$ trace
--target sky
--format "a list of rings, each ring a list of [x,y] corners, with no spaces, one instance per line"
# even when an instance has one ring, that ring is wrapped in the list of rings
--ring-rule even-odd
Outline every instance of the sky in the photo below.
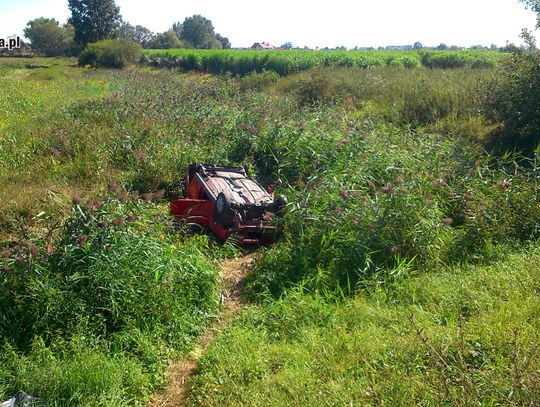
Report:
[[[234,47],[249,47],[255,42],[265,41],[277,46],[290,41],[296,46],[321,47],[345,46],[349,48],[356,46],[362,47],[412,44],[418,41],[425,46],[435,46],[441,44],[464,46],[495,44],[502,47],[508,41],[519,44],[521,28],[535,29],[535,14],[528,10],[517,0],[354,0],[311,1],[297,0],[274,0],[265,2],[249,0],[154,0],[150,1],[116,0],[124,19],[134,25],[142,25],[155,32],[161,32],[171,28],[172,24],[194,14],[200,14],[211,19],[217,32],[229,38]],[[69,16],[67,0],[0,0],[0,38],[15,34],[22,35],[22,30],[29,20],[39,17],[52,17],[64,23]],[[540,31],[536,30],[534,34],[540,40]]]

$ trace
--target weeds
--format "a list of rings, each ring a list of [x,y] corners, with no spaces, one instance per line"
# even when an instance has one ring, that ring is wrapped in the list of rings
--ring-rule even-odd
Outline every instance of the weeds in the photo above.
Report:
[[[207,70],[225,72],[232,69],[241,79],[140,68],[123,72],[78,69],[64,65],[37,71],[33,81],[24,80],[35,69],[21,64],[5,69],[7,91],[0,96],[0,106],[10,113],[0,124],[0,229],[1,233],[0,311],[0,394],[8,395],[22,388],[62,405],[119,405],[143,403],[149,392],[162,382],[162,367],[172,355],[185,352],[216,309],[214,261],[237,252],[233,241],[218,249],[206,235],[187,236],[165,221],[166,205],[154,202],[184,195],[181,179],[190,161],[245,165],[258,180],[289,196],[282,240],[263,251],[247,289],[256,302],[204,358],[191,401],[207,404],[316,404],[322,397],[336,404],[437,404],[442,396],[448,403],[480,400],[488,404],[523,404],[537,396],[534,330],[537,254],[506,255],[540,236],[538,162],[509,154],[493,158],[477,145],[499,127],[486,120],[478,92],[493,70],[393,68],[414,64],[415,52],[398,61],[391,53],[380,59],[350,59],[357,54],[344,54],[335,59],[279,59],[259,52],[260,61],[244,56],[227,60],[227,68],[217,55]],[[175,61],[202,70],[202,54],[188,54]],[[298,73],[281,79],[267,69],[271,63],[280,65],[273,72]],[[305,72],[313,63],[328,67]],[[374,69],[335,68],[378,66]]]
[[[538,305],[536,292],[539,267],[538,249],[528,248],[490,266],[468,266],[410,277],[389,285],[387,290],[373,290],[368,294],[333,302],[321,295],[306,295],[297,289],[290,290],[280,298],[252,306],[218,339],[201,361],[201,366],[192,383],[190,400],[193,405],[295,405],[320,404],[322,399],[325,405],[451,405],[462,406],[476,404],[532,405],[539,396],[538,377],[538,321],[533,316]]]
[[[117,197],[106,196],[102,199],[83,203],[79,197],[73,197],[72,215],[60,230],[40,241],[22,243],[4,251],[0,281],[0,334],[11,352],[2,354],[6,366],[14,370],[0,378],[5,394],[15,391],[28,380],[28,372],[21,367],[31,370],[32,384],[28,388],[43,396],[65,404],[100,404],[104,402],[120,405],[136,400],[141,401],[160,380],[163,364],[176,352],[185,352],[211,315],[217,310],[216,285],[216,267],[202,254],[207,250],[200,239],[185,239],[181,246],[174,245],[173,228],[160,220],[159,211],[153,203],[129,197],[117,183],[110,186]],[[91,373],[76,377],[84,364],[91,365]],[[104,374],[100,377],[94,376],[98,371]],[[124,376],[123,369],[131,372]],[[74,370],[68,374],[64,369]]]

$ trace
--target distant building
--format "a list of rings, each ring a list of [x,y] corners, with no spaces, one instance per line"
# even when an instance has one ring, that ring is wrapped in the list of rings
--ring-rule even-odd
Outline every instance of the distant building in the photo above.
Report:
[[[277,49],[277,48],[270,44],[266,42],[261,42],[259,43],[257,42],[252,45],[251,49],[260,50],[272,50]]]
[[[411,45],[400,45],[398,46],[388,46],[387,45],[386,50],[401,51],[408,51],[413,49],[413,46]]]

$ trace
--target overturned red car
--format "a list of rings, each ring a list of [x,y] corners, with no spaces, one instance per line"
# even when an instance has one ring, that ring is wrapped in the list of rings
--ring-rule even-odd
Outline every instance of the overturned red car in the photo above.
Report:
[[[280,196],[274,200],[273,194],[267,191],[248,175],[246,168],[205,164],[191,164],[186,175],[186,198],[177,199],[170,202],[170,212],[178,221],[182,221],[192,224],[197,224],[209,229],[224,242],[233,234],[241,245],[273,243],[278,232],[276,228],[269,220],[274,216],[281,217],[288,201],[285,196]]]

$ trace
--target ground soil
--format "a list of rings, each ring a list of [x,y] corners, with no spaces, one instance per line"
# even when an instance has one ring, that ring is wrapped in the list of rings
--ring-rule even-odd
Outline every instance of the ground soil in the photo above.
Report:
[[[189,379],[196,369],[198,364],[198,360],[205,350],[213,341],[218,333],[222,331],[243,306],[242,294],[246,276],[249,272],[254,260],[254,253],[248,253],[232,259],[225,260],[221,268],[221,291],[224,309],[218,318],[208,327],[200,338],[192,351],[182,359],[175,362],[168,368],[169,384],[163,391],[153,396],[149,404],[152,407],[161,407],[184,406],[187,400]]]

